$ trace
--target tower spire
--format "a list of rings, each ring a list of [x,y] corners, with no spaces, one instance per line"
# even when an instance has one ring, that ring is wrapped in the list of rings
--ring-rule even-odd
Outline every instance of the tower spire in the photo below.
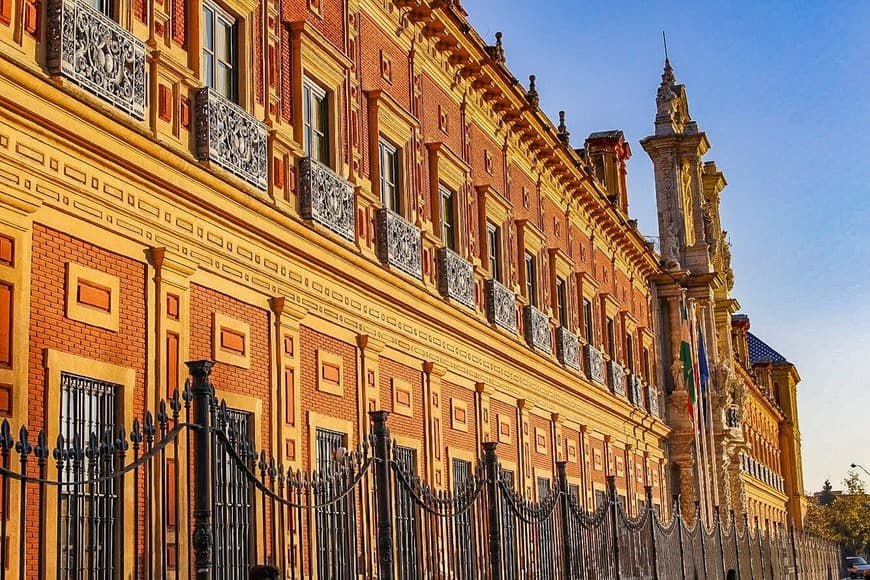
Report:
[[[669,61],[669,57],[668,53],[666,35],[665,31],[662,31],[664,54],[665,58],[664,65],[664,70],[662,76],[662,85],[670,85],[672,86],[676,84],[676,79],[673,70]]]

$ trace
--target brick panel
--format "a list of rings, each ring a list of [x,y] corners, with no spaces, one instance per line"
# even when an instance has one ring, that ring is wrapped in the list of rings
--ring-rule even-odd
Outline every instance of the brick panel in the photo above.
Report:
[[[413,417],[404,416],[393,413],[389,416],[388,423],[391,434],[412,438],[419,440],[420,446],[418,453],[421,468],[427,464],[429,458],[425,454],[424,432],[425,428],[424,419],[423,372],[419,370],[382,357],[379,361],[380,398],[382,407],[391,411],[393,396],[392,382],[394,378],[411,386],[411,402],[413,413]]]
[[[446,474],[451,473],[447,449],[457,449],[470,452],[476,457],[482,455],[482,451],[478,447],[476,435],[477,429],[477,416],[475,404],[475,396],[474,391],[442,380],[441,390],[442,426]],[[456,399],[465,403],[467,410],[467,431],[461,431],[452,428],[452,410],[451,399]]]
[[[181,46],[186,48],[187,34],[186,7],[186,0],[172,0],[171,8],[172,30],[172,39]]]
[[[384,90],[406,109],[410,109],[410,82],[407,52],[394,42],[394,37],[383,32],[377,24],[364,12],[361,17],[360,37],[359,42],[363,49],[361,53],[361,74],[362,86],[368,89],[378,88]],[[391,64],[389,79],[383,77],[381,67],[381,51],[386,56]]]
[[[461,136],[462,132],[459,105],[450,94],[442,90],[435,81],[424,73],[421,80],[422,96],[422,126],[424,137],[424,142],[444,142],[458,156],[462,157]],[[439,113],[446,115],[446,134],[442,129],[443,124],[439,118]]]
[[[493,440],[498,442],[498,426],[499,420],[506,420],[510,423],[511,432],[510,434],[511,438],[510,443],[503,442],[499,442],[497,448],[498,457],[506,461],[514,462],[518,462],[519,452],[519,431],[517,425],[516,416],[517,412],[516,407],[491,397],[490,402],[490,411],[491,423],[493,430]]]
[[[551,481],[553,480],[552,473],[555,469],[552,458],[553,444],[551,433],[551,423],[546,419],[537,415],[530,414],[528,419],[530,432],[529,437],[531,456],[531,464],[533,468],[548,474]],[[539,452],[539,447],[536,439],[540,433],[544,435],[545,443],[543,453]]]

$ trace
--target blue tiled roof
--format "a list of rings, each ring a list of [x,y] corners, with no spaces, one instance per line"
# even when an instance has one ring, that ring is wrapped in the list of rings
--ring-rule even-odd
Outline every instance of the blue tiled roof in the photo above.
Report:
[[[753,334],[748,331],[747,338],[749,357],[751,365],[769,363],[787,363],[787,359]]]

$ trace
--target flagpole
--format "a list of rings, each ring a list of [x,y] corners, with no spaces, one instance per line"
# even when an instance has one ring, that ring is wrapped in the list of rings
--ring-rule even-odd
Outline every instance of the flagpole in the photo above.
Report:
[[[713,506],[721,506],[720,502],[718,482],[718,462],[715,456],[716,451],[715,442],[715,426],[713,422],[712,398],[708,392],[708,402],[706,414],[708,423],[709,433],[709,446],[712,459],[711,464],[711,472],[713,500]],[[715,355],[717,351],[717,345],[715,341],[715,336],[708,335],[706,332],[706,323],[711,322],[709,327],[712,332],[715,328],[712,318],[712,307],[709,306],[705,308],[704,331],[704,336],[710,338],[709,342],[713,348],[714,360],[719,359]],[[717,390],[722,387],[713,383]],[[713,377],[717,377],[714,373]]]
[[[705,469],[699,434],[700,426],[700,418],[697,406],[699,390],[699,380],[696,363],[697,358],[696,335],[694,312],[694,299],[688,299],[688,335],[691,356],[690,360],[692,367],[691,372],[695,390],[695,399],[692,411],[693,425],[693,435],[695,447],[695,468],[698,487],[698,500],[705,508],[702,515],[706,515],[706,492]]]

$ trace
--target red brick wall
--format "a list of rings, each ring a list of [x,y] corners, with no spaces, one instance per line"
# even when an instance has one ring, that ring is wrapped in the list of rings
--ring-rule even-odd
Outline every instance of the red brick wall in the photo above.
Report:
[[[407,52],[394,42],[394,36],[383,32],[377,23],[364,12],[361,16],[360,42],[362,67],[360,73],[362,84],[365,90],[376,89],[382,89],[395,99],[406,110],[410,110],[410,96],[411,86],[408,56]],[[385,78],[381,70],[381,51],[390,63],[391,74]]]
[[[394,378],[409,384],[412,388],[412,400],[413,418],[393,413],[389,415],[388,424],[391,434],[415,439],[419,441],[418,456],[421,468],[426,465],[429,459],[425,454],[424,437],[424,414],[423,379],[421,371],[386,358],[380,358],[379,365],[381,407],[387,409],[393,410],[393,398],[392,379]]]
[[[185,0],[172,0],[171,9],[172,39],[177,43],[186,48],[186,32],[186,8],[187,4]]]
[[[270,363],[271,343],[268,311],[245,303],[237,299],[200,285],[192,284],[190,290],[190,356],[192,360],[213,359],[213,313],[217,312],[248,324],[250,328],[250,342],[251,364],[249,370],[224,363],[216,363],[210,376],[219,399],[224,392],[248,396],[262,401],[263,414],[255,418],[260,429],[262,445],[266,449],[271,449],[271,378]]]
[[[28,399],[28,427],[32,436],[45,427],[46,412],[59,413],[58,409],[46,409],[44,351],[49,348],[107,363],[134,368],[136,373],[133,395],[133,415],[141,418],[144,413],[146,373],[146,269],[144,264],[98,247],[35,222],[33,233],[29,370]],[[120,318],[119,331],[115,332],[65,318],[65,291],[66,265],[68,260],[116,276],[120,279],[119,314]],[[36,571],[39,541],[39,529],[27,525],[28,569]],[[38,522],[38,502],[32,500],[28,505],[27,522]],[[53,446],[58,433],[47,433],[47,439]],[[139,512],[144,519],[144,496],[140,496]],[[132,421],[131,417],[124,427],[129,433]]]
[[[461,125],[460,110],[458,104],[451,95],[442,90],[440,86],[428,75],[423,74],[421,79],[422,95],[422,128],[425,142],[443,142],[458,156],[463,157],[461,136],[463,129]],[[447,131],[442,130],[439,118],[439,110],[446,115],[447,123],[446,127]]]
[[[552,459],[553,445],[551,433],[551,422],[537,415],[530,414],[528,418],[530,432],[529,436],[531,467],[547,475],[552,484],[553,478],[551,474],[555,472],[555,466]],[[539,452],[536,437],[539,432],[542,432],[545,438],[545,445],[541,453]]]
[[[446,449],[456,449],[471,452],[475,458],[482,455],[482,450],[478,448],[476,435],[477,431],[477,417],[474,391],[448,382],[443,380],[441,388],[443,440]],[[467,432],[460,431],[452,428],[452,408],[451,399],[455,399],[466,403],[467,413]],[[446,474],[452,473],[448,454],[444,452]]]
[[[499,441],[498,436],[498,429],[499,419],[507,420],[511,426],[511,443],[505,443],[499,442],[497,448],[497,454],[500,459],[517,463],[519,462],[519,431],[517,427],[516,415],[517,411],[515,407],[493,397],[490,401],[490,407],[491,427],[493,431],[492,441]]]
[[[301,440],[302,464],[307,467],[311,465],[310,451],[311,431],[306,416],[308,411],[351,422],[354,433],[358,433],[358,423],[357,412],[358,408],[356,350],[354,346],[304,326],[300,330],[301,361],[300,366],[300,403],[303,415]],[[343,373],[342,379],[343,393],[342,397],[322,392],[317,390],[317,349],[341,356]]]

